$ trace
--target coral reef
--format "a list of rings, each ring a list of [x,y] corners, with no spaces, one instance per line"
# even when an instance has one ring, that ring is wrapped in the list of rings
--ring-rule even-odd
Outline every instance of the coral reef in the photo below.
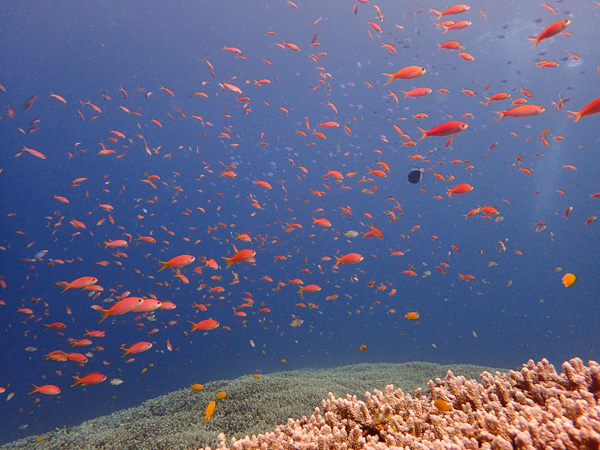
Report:
[[[535,364],[531,359],[518,371],[491,374],[485,371],[481,375],[481,382],[454,375],[450,370],[444,379],[430,380],[428,384],[429,396],[424,396],[420,387],[412,396],[388,384],[383,391],[366,392],[364,401],[352,395],[337,399],[331,392],[309,418],[291,419],[271,432],[238,439],[232,438],[229,447],[224,433],[219,436],[218,450],[269,449],[370,449],[375,450],[391,448],[423,450],[432,449],[474,449],[487,448],[496,450],[523,449],[600,449],[600,365],[591,360],[587,367],[578,357],[562,364],[563,373],[558,374],[553,366],[545,359]]]
[[[204,390],[200,392],[193,391],[189,387],[147,400],[135,407],[121,410],[89,420],[77,425],[65,427],[36,436],[31,436],[2,445],[1,449],[29,449],[34,448],[70,450],[89,449],[141,450],[150,449],[191,449],[203,446],[216,446],[220,431],[230,437],[242,437],[266,432],[287,421],[289,417],[300,417],[310,414],[330,392],[337,396],[343,396],[349,393],[363,394],[366,390],[381,389],[387,384],[391,383],[407,392],[411,392],[419,387],[425,387],[428,380],[444,376],[448,370],[463,374],[468,378],[478,377],[481,372],[487,370],[493,372],[498,369],[463,364],[447,366],[424,362],[412,362],[399,364],[361,364],[323,369],[306,369],[265,374],[258,380],[247,374],[234,380],[217,380],[204,383]],[[207,423],[203,422],[205,408],[221,390],[227,392],[227,398],[218,401],[213,415]]]

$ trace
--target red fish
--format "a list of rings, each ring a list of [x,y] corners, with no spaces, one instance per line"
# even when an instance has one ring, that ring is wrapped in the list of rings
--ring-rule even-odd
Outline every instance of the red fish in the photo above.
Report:
[[[190,255],[181,255],[171,259],[167,262],[159,261],[159,265],[160,264],[164,265],[159,269],[159,272],[163,270],[168,267],[173,268],[180,268],[190,264],[195,261],[195,257]]]
[[[70,282],[60,281],[55,284],[65,287],[61,292],[62,293],[69,289],[82,289],[97,283],[98,279],[90,276],[81,277]]]
[[[100,311],[104,314],[99,323],[103,321],[109,316],[123,315],[124,314],[131,311],[142,304],[145,301],[139,297],[128,297],[118,302],[106,310],[99,307],[97,308],[93,308]]]
[[[335,265],[333,267],[334,269],[338,268],[339,263],[340,264],[354,264],[360,262],[364,259],[363,256],[357,253],[350,253],[338,258],[337,256],[335,257],[337,261]]]
[[[426,73],[426,69],[422,67],[418,66],[410,66],[399,70],[394,73],[382,73],[390,77],[390,78],[384,85],[390,84],[393,81],[397,79],[412,79],[420,77]]]
[[[72,377],[77,381],[70,387],[73,387],[80,384],[85,386],[87,385],[98,384],[106,380],[107,378],[105,375],[98,372],[93,372],[82,377]]]
[[[448,189],[448,193],[447,191],[448,196],[452,198],[453,195],[467,193],[473,190],[473,186],[469,184],[465,183],[458,185],[451,189]]]
[[[549,25],[536,37],[532,39],[535,43],[534,48],[538,45],[541,40],[547,39],[556,35],[560,33],[570,25],[570,20],[567,19],[555,22]]]
[[[129,354],[135,354],[139,353],[144,352],[152,348],[153,344],[149,342],[143,342],[143,341],[132,345],[128,348],[124,348],[122,345],[121,350],[125,351],[124,352],[124,354],[120,357],[123,357]]]
[[[576,116],[577,116],[575,122],[579,121],[582,117],[592,115],[600,112],[600,97],[599,97],[585,105],[579,112],[568,111]]]
[[[317,285],[313,284],[305,286],[301,286],[299,291],[298,292],[298,293],[311,292],[317,292],[321,290],[321,287]]]
[[[420,140],[422,140],[429,136],[434,136],[443,137],[447,136],[454,135],[467,129],[468,128],[468,124],[458,121],[449,121],[436,126],[429,130],[425,130],[419,127],[417,127],[423,134]]]
[[[404,99],[403,100],[409,96],[414,97],[420,97],[425,96],[431,93],[433,91],[429,88],[425,87],[420,87],[422,88],[416,88],[409,91],[402,91],[405,95]]]
[[[256,254],[256,252],[248,249],[237,251],[231,258],[221,257],[228,262],[226,268],[227,270],[231,264],[236,263],[244,262],[249,260],[253,258]]]
[[[219,327],[219,323],[215,320],[211,319],[207,319],[196,323],[189,321],[187,322],[193,325],[191,332],[198,330],[201,331],[208,331],[213,330]]]
[[[54,385],[49,385],[37,386],[33,384],[32,385],[34,389],[34,390],[26,395],[30,395],[34,393],[38,393],[48,395],[55,395],[60,394],[61,391],[60,388]]]
[[[497,123],[505,117],[514,117],[518,118],[523,117],[529,117],[536,116],[541,114],[545,111],[544,107],[537,105],[528,104],[524,104],[509,109],[504,111],[494,111],[501,116],[499,118],[495,123]]]
[[[437,15],[437,19],[435,20],[438,20],[444,16],[457,14],[465,12],[469,10],[470,8],[468,5],[464,4],[457,4],[459,5],[455,5],[448,8],[442,12],[440,12],[434,9],[430,9],[429,12],[431,12]]]

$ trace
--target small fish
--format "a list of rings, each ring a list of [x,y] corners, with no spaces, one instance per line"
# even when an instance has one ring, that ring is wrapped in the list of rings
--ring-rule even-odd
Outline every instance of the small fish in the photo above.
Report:
[[[568,273],[564,275],[561,280],[565,287],[567,287],[567,288],[571,286],[575,283],[577,279],[575,275],[571,273]]]
[[[123,383],[123,380],[118,378],[115,378],[110,380],[110,384],[115,386],[119,385]]]
[[[438,411],[443,412],[449,412],[453,410],[452,406],[445,401],[441,399],[439,399],[434,402],[434,405]]]
[[[208,405],[204,413],[205,414],[204,421],[205,422],[207,422],[209,420],[213,413],[216,405],[216,403],[213,399]]]
[[[408,181],[412,184],[417,184],[423,179],[424,169],[412,169],[408,176]]]

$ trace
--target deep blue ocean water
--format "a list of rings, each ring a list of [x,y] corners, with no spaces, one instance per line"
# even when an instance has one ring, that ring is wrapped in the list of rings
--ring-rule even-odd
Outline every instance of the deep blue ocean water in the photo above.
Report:
[[[432,361],[517,368],[529,359],[547,358],[558,367],[568,358],[599,359],[598,222],[584,223],[600,213],[600,185],[598,155],[598,114],[574,122],[568,110],[578,111],[600,94],[596,27],[600,13],[594,2],[550,1],[554,14],[538,2],[476,2],[467,12],[442,19],[471,21],[470,27],[445,33],[429,7],[442,11],[453,4],[437,1],[377,2],[383,21],[372,3],[344,1],[225,1],[215,2],[1,2],[4,41],[0,49],[1,118],[0,277],[6,286],[0,289],[0,388],[0,443],[77,423],[192,384],[253,373],[374,362]],[[91,305],[108,306],[124,292],[175,302],[178,308],[145,315],[130,313],[103,321]],[[537,117],[506,118],[497,124],[495,111],[508,110],[524,88],[532,93],[527,102],[547,109]],[[104,290],[94,301],[85,290],[62,290],[55,282],[95,276]],[[453,137],[422,137],[417,127],[428,129],[451,120],[465,121],[469,128]],[[170,268],[159,273],[159,262],[186,253],[197,260],[181,270],[190,282],[185,285]],[[572,22],[565,32],[534,46],[528,39],[563,18]],[[423,77],[389,83],[384,73],[415,65],[427,68]],[[54,349],[91,354],[85,365],[43,359]],[[236,263],[226,270],[222,257],[234,254],[232,245],[257,251],[254,263]],[[70,387],[73,376],[99,371],[108,379],[99,385]],[[150,341],[154,347],[128,363],[119,346]],[[81,339],[88,329],[107,332],[90,346],[71,350],[67,338]],[[105,249],[103,242],[130,237],[153,235],[155,245],[132,240],[126,249]],[[361,253],[364,261],[332,270],[335,255]],[[456,50],[438,50],[439,42],[458,40],[475,61],[463,60]],[[211,318],[221,323],[215,331],[190,333],[190,323]],[[322,288],[301,298],[289,280],[298,278]],[[29,395],[31,384],[59,386],[60,396]],[[371,223],[381,229],[384,239],[344,236],[350,229],[364,234]],[[499,215],[464,217],[479,205],[494,205]],[[380,158],[391,167],[385,179],[369,174]],[[474,186],[471,192],[449,198],[446,191],[462,182]],[[403,99],[402,90],[431,87],[429,96]],[[412,185],[406,178],[412,169],[425,169],[421,183]],[[511,98],[482,106],[483,98],[504,91]],[[560,280],[567,271],[578,276],[574,285],[566,289]],[[222,265],[217,271],[204,266],[204,258],[214,258]],[[329,219],[332,227],[313,226],[313,217]],[[558,61],[558,68],[540,68],[537,61]],[[45,330],[44,324],[66,323],[64,330]],[[44,153],[46,160],[22,152],[25,147]],[[344,180],[323,177],[329,170],[342,172]],[[249,233],[252,243],[236,240],[237,233]],[[318,128],[326,120],[341,124],[336,128]],[[86,230],[73,228],[71,218],[84,222]],[[272,184],[271,191],[255,185],[256,179]],[[404,319],[407,312],[419,312],[419,321]],[[242,95],[224,88],[223,82],[239,87]],[[218,176],[232,166],[236,178]],[[208,305],[207,312],[192,308],[194,302]],[[101,143],[116,153],[100,155]],[[143,179],[156,174],[155,189]],[[226,288],[223,293],[208,293],[214,285]],[[291,327],[294,316],[304,321],[300,327]],[[254,306],[238,308],[251,296]],[[248,316],[234,316],[233,306]]]

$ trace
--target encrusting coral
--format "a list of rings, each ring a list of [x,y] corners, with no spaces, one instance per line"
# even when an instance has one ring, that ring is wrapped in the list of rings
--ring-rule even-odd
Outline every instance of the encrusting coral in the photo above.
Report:
[[[229,447],[224,433],[219,436],[218,450],[231,449],[368,449],[375,450],[391,448],[420,450],[471,449],[600,449],[600,365],[592,360],[586,366],[578,357],[562,364],[563,373],[559,374],[545,358],[536,364],[530,359],[519,371],[491,374],[485,371],[481,375],[481,382],[454,375],[449,371],[444,379],[430,380],[428,384],[429,396],[423,395],[421,389],[417,389],[412,396],[388,385],[381,391],[366,392],[364,401],[349,395],[344,398],[335,398],[331,393],[323,402],[322,410],[317,407],[310,418],[290,419],[272,432],[230,441]]]

